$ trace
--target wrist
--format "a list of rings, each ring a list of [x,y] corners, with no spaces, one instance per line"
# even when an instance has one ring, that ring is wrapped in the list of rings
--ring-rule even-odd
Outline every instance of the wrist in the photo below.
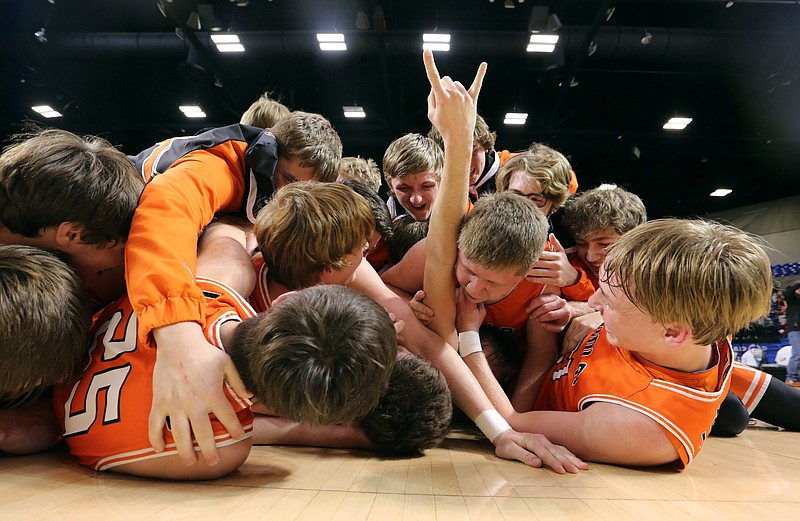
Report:
[[[500,434],[511,429],[511,427],[507,421],[503,418],[497,410],[493,409],[487,409],[478,415],[478,417],[474,420],[476,425],[489,440],[493,442]]]
[[[459,355],[463,358],[482,351],[479,334],[477,331],[465,331],[458,333],[458,349]]]

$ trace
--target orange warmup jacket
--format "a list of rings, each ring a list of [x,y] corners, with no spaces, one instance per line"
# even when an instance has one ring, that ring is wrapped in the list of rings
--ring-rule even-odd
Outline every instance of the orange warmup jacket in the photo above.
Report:
[[[207,131],[196,136],[172,138],[159,143],[131,158],[147,183],[134,216],[125,252],[125,275],[130,301],[139,320],[139,341],[144,345],[154,346],[150,333],[155,328],[180,322],[205,323],[205,299],[194,281],[197,238],[216,213],[233,213],[254,222],[255,215],[273,193],[273,176],[278,152],[276,139],[269,130],[236,124]]]

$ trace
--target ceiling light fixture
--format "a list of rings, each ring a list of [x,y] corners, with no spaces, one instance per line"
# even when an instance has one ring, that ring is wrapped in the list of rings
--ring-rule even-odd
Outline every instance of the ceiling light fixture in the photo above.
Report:
[[[244,52],[245,48],[241,43],[237,34],[212,34],[210,37],[219,52],[224,53],[235,53]]]
[[[364,109],[360,106],[343,106],[343,113],[346,118],[365,118],[366,116]]]
[[[423,36],[423,50],[442,51],[446,52],[450,50],[450,45],[451,35],[446,33],[425,33]]]
[[[653,38],[653,34],[648,31],[645,31],[642,36],[640,40],[640,41],[642,45],[647,45],[651,43]]]
[[[504,124],[509,125],[525,125],[528,114],[526,113],[522,113],[510,112],[506,114],[504,120]]]
[[[48,105],[40,105],[36,106],[32,106],[31,109],[38,113],[46,118],[53,118],[62,117],[62,114],[57,111]]]
[[[505,8],[508,9],[514,9],[515,7],[514,1],[512,0],[505,0],[504,5]]]
[[[728,195],[733,192],[732,191],[731,189],[724,189],[720,188],[722,189],[717,189],[713,192],[710,193],[710,196],[715,197],[723,197]]]
[[[344,34],[340,33],[317,33],[316,37],[318,41],[320,49],[323,51],[347,51]]]
[[[678,117],[672,117],[663,125],[663,129],[672,130],[683,130],[692,122],[692,118]]]
[[[526,49],[527,52],[542,53],[551,53],[555,50],[555,46],[559,39],[559,35],[555,34],[534,33],[530,37],[529,43]]]
[[[199,106],[195,105],[183,105],[178,107],[184,114],[188,118],[205,118],[206,116],[205,112]]]

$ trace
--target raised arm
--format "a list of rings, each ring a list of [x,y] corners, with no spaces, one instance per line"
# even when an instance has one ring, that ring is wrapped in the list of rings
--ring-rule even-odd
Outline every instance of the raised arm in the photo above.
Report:
[[[450,344],[456,344],[454,292],[456,285],[454,270],[457,254],[457,238],[461,222],[465,213],[464,202],[468,196],[472,136],[475,125],[477,100],[487,65],[482,62],[469,91],[460,83],[448,77],[440,78],[431,52],[425,52],[424,57],[426,73],[432,88],[428,98],[428,118],[442,135],[445,154],[444,169],[438,195],[432,211],[427,239],[423,286],[426,296],[426,304],[437,312],[429,326]]]

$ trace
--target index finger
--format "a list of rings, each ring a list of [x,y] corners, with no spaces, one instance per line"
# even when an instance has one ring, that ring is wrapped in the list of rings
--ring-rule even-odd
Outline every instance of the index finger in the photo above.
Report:
[[[479,66],[472,84],[468,90],[468,92],[472,98],[476,101],[480,92],[485,74],[488,66],[486,62],[482,62]]]
[[[425,66],[426,74],[433,90],[437,93],[440,93],[444,91],[440,75],[435,63],[432,51],[428,49],[423,51],[423,61]]]

